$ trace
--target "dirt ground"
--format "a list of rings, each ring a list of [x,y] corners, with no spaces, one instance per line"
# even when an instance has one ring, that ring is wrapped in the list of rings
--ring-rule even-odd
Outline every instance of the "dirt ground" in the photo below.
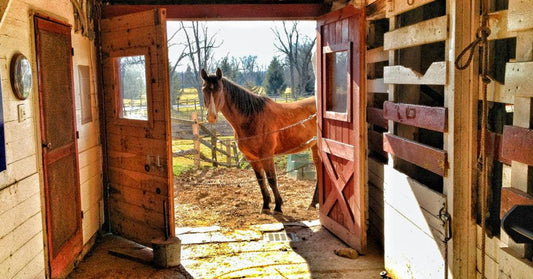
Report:
[[[279,222],[281,217],[286,222],[292,222],[318,219],[318,209],[307,210],[312,198],[316,180],[297,180],[283,174],[278,175],[278,187],[284,202],[282,209],[284,214],[280,217],[269,214],[259,214],[262,207],[262,199],[259,187],[252,169],[207,168],[202,170],[193,170],[175,178],[175,214],[177,227],[190,227],[219,226],[223,229],[234,229],[247,228],[251,225]],[[278,174],[284,170],[277,170]],[[271,192],[272,202],[274,199]],[[272,203],[271,209],[275,208]]]

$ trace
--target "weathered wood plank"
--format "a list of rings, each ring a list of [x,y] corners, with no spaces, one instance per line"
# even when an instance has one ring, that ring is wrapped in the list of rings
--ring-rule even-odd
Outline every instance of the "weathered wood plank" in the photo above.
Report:
[[[511,94],[517,97],[526,97],[533,98],[533,80],[531,77],[531,73],[533,73],[533,62],[517,62],[513,63],[506,63],[505,80],[505,89],[507,94]]]
[[[371,1],[367,1],[366,12],[366,16],[367,20],[375,20],[385,18],[386,14],[386,9],[387,7],[386,0],[373,0]]]
[[[502,247],[502,248],[498,250],[499,270],[498,278],[529,278],[531,275],[531,271],[533,268],[532,262],[519,255],[514,251],[510,248],[506,247]]]
[[[432,2],[436,0],[422,0],[402,1],[394,0],[392,1],[387,1],[387,8],[386,17],[391,17],[414,9],[421,6]]]
[[[384,118],[384,114],[383,109],[376,108],[372,107],[367,107],[367,121],[368,123],[376,125],[385,129],[388,129],[388,121]]]
[[[516,188],[504,187],[502,189],[501,195],[500,218],[501,218],[511,209],[516,205],[533,205],[533,196]]]
[[[510,160],[516,161],[532,166],[533,164],[533,130],[514,126],[510,126],[506,125],[503,131],[502,152],[502,156]]]
[[[443,16],[424,21],[416,24],[390,31],[384,34],[384,50],[394,50],[404,48],[417,46],[432,43],[446,40],[448,36],[448,15]]]
[[[384,66],[384,83],[389,84],[416,84],[439,85],[446,85],[447,79],[447,65],[446,61],[441,61],[439,62],[433,62],[429,68],[427,69],[426,73],[422,74],[409,68],[400,65],[394,66]]]
[[[508,10],[503,10],[499,11],[493,12],[489,14],[488,23],[491,32],[487,39],[490,40],[504,39],[507,38],[516,37],[516,32],[510,31],[508,29]]]
[[[418,105],[395,103],[389,101],[385,101],[383,107],[383,115],[385,119],[391,120],[400,123],[413,126],[441,132],[447,132],[447,108],[439,107],[434,107]]]
[[[337,141],[325,138],[322,138],[321,141],[322,151],[333,155],[350,161],[354,161],[354,150],[355,150],[354,146]]]
[[[392,155],[397,156],[403,159],[442,176],[446,176],[447,164],[447,152],[443,150],[438,149],[409,140],[387,133],[384,137],[383,149]]]
[[[513,104],[514,102],[514,97],[512,93],[506,91],[505,89],[505,85],[495,80],[491,80],[487,87],[487,100],[490,102],[497,102],[502,103]],[[479,78],[479,82],[481,83],[481,77],[482,79],[481,75]],[[481,99],[481,96],[479,95],[479,99]]]
[[[366,63],[374,63],[388,61],[388,52],[384,51],[382,46],[380,47],[371,49],[366,51]]]
[[[487,153],[487,155],[493,157],[495,161],[496,160],[502,163],[509,165],[511,165],[511,160],[503,156],[502,149],[502,134],[495,133],[488,131],[488,136],[486,139],[485,145],[485,149]],[[481,131],[478,131],[478,136],[480,139],[481,135]],[[478,145],[478,154],[480,151],[480,145]]]
[[[509,0],[508,11],[509,9],[508,16],[508,29],[512,31],[517,31],[522,30],[533,29],[533,6],[530,0]]]
[[[368,93],[387,93],[387,85],[385,84],[383,79],[369,79],[371,80],[367,80],[367,85],[366,83]]]

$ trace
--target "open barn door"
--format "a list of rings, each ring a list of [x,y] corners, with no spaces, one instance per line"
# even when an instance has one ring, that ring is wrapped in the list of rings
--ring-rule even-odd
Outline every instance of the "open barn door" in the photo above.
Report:
[[[109,221],[112,232],[149,246],[151,239],[167,235],[174,236],[174,214],[173,205],[170,118],[168,63],[166,32],[166,10],[155,9],[147,11],[104,19],[101,24],[101,30],[104,94],[104,105],[106,116],[107,165],[109,177]]]
[[[364,75],[364,32],[365,20],[363,11],[347,5],[347,7],[330,13],[318,19],[317,57],[319,70],[318,79],[318,121],[319,139],[318,143],[321,162],[318,176],[320,188],[320,219],[323,225],[360,253],[366,253],[366,217],[365,150],[365,114]]]

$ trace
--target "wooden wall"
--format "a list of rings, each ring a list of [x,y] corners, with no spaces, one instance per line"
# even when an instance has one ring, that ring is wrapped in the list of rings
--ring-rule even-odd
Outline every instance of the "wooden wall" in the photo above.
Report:
[[[37,77],[34,47],[32,12],[38,12],[74,25],[72,7],[70,0],[56,0],[52,6],[48,0],[2,0],[0,18],[0,68],[5,128],[7,170],[0,173],[0,239],[0,278],[44,278],[46,271],[46,252],[43,241],[46,232],[43,223],[42,164],[39,131],[39,107],[37,97]],[[77,115],[77,126],[80,137],[78,142],[79,146],[81,193],[81,204],[83,212],[83,236],[84,244],[90,244],[103,219],[100,206],[102,198],[102,159],[99,132],[98,112],[96,108],[95,59],[95,49],[92,42],[78,34],[72,33],[72,40],[74,51],[73,61]],[[26,100],[21,101],[14,97],[9,80],[9,65],[12,55],[18,51],[26,56],[32,64],[34,81],[31,94]],[[82,125],[80,119],[80,99],[77,65],[88,65],[90,70],[90,90],[92,97],[93,120]],[[27,114],[19,120],[18,109],[21,105]]]

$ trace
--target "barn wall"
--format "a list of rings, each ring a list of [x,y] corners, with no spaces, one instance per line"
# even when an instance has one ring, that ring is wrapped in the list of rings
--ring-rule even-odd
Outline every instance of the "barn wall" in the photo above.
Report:
[[[44,277],[46,264],[44,244],[45,235],[43,203],[42,167],[39,128],[39,111],[37,85],[36,58],[34,47],[32,12],[37,12],[74,25],[72,5],[69,0],[55,0],[52,6],[48,0],[7,0],[2,6],[0,29],[0,68],[5,128],[7,170],[0,172],[0,234],[0,278],[27,278]],[[75,54],[73,58],[73,76],[75,84],[77,117],[77,126],[80,137],[78,142],[81,191],[81,205],[83,212],[83,240],[86,245],[98,230],[102,221],[100,202],[102,198],[102,160],[96,99],[95,70],[95,49],[91,41],[73,32],[72,41]],[[29,97],[23,101],[16,99],[13,94],[9,80],[9,64],[15,52],[22,52],[32,63],[34,81],[32,91]],[[92,121],[82,125],[80,104],[78,65],[89,65],[92,102]],[[23,106],[27,115],[19,121],[18,106]]]

